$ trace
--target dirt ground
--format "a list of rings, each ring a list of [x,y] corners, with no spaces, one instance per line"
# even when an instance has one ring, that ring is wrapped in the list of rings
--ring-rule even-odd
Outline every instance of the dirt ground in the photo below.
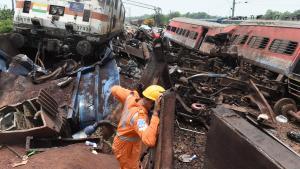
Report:
[[[204,164],[205,151],[206,139],[206,134],[200,134],[184,131],[180,129],[179,129],[177,125],[175,125],[175,137],[173,151],[174,149],[174,163],[175,169],[202,169]],[[195,155],[198,157],[189,163],[184,163],[179,160],[179,156],[183,155],[184,154],[191,155]],[[183,126],[186,128],[192,129],[192,127],[188,125]]]
[[[278,123],[277,132],[273,134],[276,136],[283,142],[288,146],[293,149],[293,150],[299,154],[300,154],[300,144],[292,140],[287,137],[287,133],[291,131],[299,132],[299,124],[293,123],[294,122],[291,122],[287,123]]]

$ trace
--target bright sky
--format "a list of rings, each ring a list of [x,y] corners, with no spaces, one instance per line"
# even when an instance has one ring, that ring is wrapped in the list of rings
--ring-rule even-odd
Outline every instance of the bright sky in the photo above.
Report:
[[[192,12],[206,12],[211,15],[224,16],[229,16],[231,12],[232,0],[150,0],[152,1],[146,0],[134,0],[140,2],[149,4],[161,7],[164,13],[168,13],[171,11],[180,11],[181,13]],[[300,0],[244,0],[242,1],[236,0],[241,3],[236,5],[236,15],[240,16],[244,16],[257,15],[264,14],[268,9],[277,10],[282,12],[287,11],[294,11],[300,9]],[[145,9],[128,5],[124,5],[127,9],[127,16],[137,16],[145,14],[150,14],[154,12],[151,10]],[[10,9],[11,5],[11,0],[0,0],[0,6],[7,5]],[[248,3],[244,4],[245,1],[248,1]]]
[[[149,4],[161,7],[164,13],[168,13],[171,11],[180,11],[181,13],[192,12],[206,12],[212,15],[223,16],[227,16],[231,15],[232,0],[150,0],[152,1],[146,0],[134,0],[140,2]],[[241,3],[236,5],[236,15],[243,16],[258,15],[263,14],[269,9],[281,11],[283,12],[288,11],[294,11],[300,9],[300,0],[246,0],[242,1],[236,0]],[[129,15],[134,16],[141,15],[146,13],[151,14],[151,10],[144,9],[127,5],[126,4],[127,12],[127,16]],[[247,1],[249,2],[247,4],[243,4],[243,2]],[[125,1],[127,0],[122,0]]]

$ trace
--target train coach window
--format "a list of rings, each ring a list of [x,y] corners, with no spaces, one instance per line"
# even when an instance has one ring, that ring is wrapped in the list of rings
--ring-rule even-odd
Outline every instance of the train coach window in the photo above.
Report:
[[[260,49],[265,49],[266,47],[269,43],[270,39],[266,37],[262,38],[262,39],[259,46]]]
[[[270,39],[266,37],[262,37],[252,36],[249,41],[247,45],[248,45],[252,48],[259,49],[265,49],[268,44],[270,40]]]
[[[213,36],[207,36],[204,41],[204,42],[212,44],[215,44],[215,37]]]
[[[195,32],[195,34],[193,38],[193,39],[197,39],[198,35],[199,35],[198,32]]]
[[[189,37],[190,33],[190,31],[188,30],[185,35],[185,37]]]
[[[185,36],[186,32],[186,30],[184,28],[181,34],[183,36]]]
[[[246,43],[248,39],[249,36],[248,35],[244,35],[241,39],[239,43],[239,44],[243,44],[242,45]]]
[[[257,37],[256,36],[252,36],[248,42],[247,45],[252,46],[254,43]]]
[[[182,27],[179,31],[179,35],[181,35],[183,31]]]
[[[176,27],[172,27],[171,31],[174,32],[176,32],[177,27],[176,29]]]
[[[271,44],[269,50],[275,53],[285,54],[288,55],[292,55],[295,51],[298,45],[298,42],[289,41],[285,40],[281,40],[275,39]]]
[[[236,44],[236,43],[238,39],[239,35],[234,35],[231,39],[230,41],[234,44]]]
[[[235,35],[232,40],[233,44],[240,45],[242,45],[246,43],[248,39],[249,36],[247,35],[242,35],[244,36],[239,35]]]
[[[196,32],[191,31],[189,35],[189,38],[192,39],[194,37],[195,33]]]
[[[171,26],[168,25],[166,29],[169,31],[171,30]]]

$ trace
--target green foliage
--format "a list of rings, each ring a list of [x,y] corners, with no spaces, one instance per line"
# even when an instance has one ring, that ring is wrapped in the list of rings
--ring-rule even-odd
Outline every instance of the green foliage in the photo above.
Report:
[[[175,12],[170,12],[169,14],[163,15],[163,14],[159,16],[160,20],[161,23],[165,25],[166,24],[168,23],[170,19],[172,19],[176,17],[185,17],[195,19],[208,19],[217,18],[214,16],[212,16],[204,12],[191,13],[189,12],[185,14],[181,14],[181,13],[177,11]],[[154,15],[144,15],[142,16],[126,18],[129,20],[140,19],[145,19],[154,18]]]
[[[170,12],[166,17],[170,19],[176,18],[177,17],[181,17],[182,16],[180,12]]]
[[[183,16],[188,18],[199,19],[208,19],[217,18],[215,16],[211,16],[208,14],[204,12],[190,13],[189,12],[184,15]]]
[[[12,19],[8,19],[4,20],[0,20],[0,33],[7,33],[12,31],[13,27],[13,23]]]
[[[295,12],[291,12],[285,11],[287,12],[282,12],[270,10],[269,9],[263,17],[263,19],[272,20],[280,19],[281,20],[300,20],[300,10],[294,11]]]
[[[12,31],[13,27],[13,11],[10,9],[8,9],[4,7],[3,9],[0,9],[0,33],[6,33]]]

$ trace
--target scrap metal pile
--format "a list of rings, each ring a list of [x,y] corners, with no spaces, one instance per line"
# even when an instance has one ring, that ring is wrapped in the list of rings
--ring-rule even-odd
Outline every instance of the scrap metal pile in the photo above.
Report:
[[[209,109],[219,106],[236,111],[243,117],[249,120],[275,139],[282,142],[290,148],[292,148],[299,153],[299,145],[292,140],[297,140],[297,133],[293,132],[299,130],[298,123],[297,106],[296,102],[291,99],[285,98],[281,99],[282,95],[279,87],[275,85],[280,83],[270,77],[275,77],[270,71],[246,64],[242,67],[237,67],[233,60],[226,60],[226,58],[201,55],[183,48],[179,49],[173,48],[173,52],[169,54],[172,58],[170,72],[170,76],[175,85],[177,96],[177,114],[182,121],[193,123],[201,123],[205,129],[209,129],[211,110]],[[288,115],[290,115],[291,119],[287,119]],[[286,116],[279,116],[283,113]],[[285,123],[290,120],[290,123]]]
[[[12,57],[0,51],[0,67],[2,71],[0,75],[0,144],[6,145],[15,142],[26,143],[27,152],[47,151],[53,147],[63,147],[67,145],[84,142],[92,147],[93,153],[111,153],[111,143],[118,118],[118,112],[122,109],[110,95],[110,88],[121,83],[122,86],[137,90],[140,93],[147,86],[151,84],[159,84],[170,90],[163,97],[160,116],[160,132],[156,148],[145,150],[141,159],[145,168],[202,168],[204,164],[206,140],[206,134],[210,127],[214,107],[232,110],[271,137],[293,152],[300,153],[300,147],[297,142],[300,138],[298,132],[299,128],[298,123],[300,118],[297,112],[299,106],[292,98],[284,98],[286,94],[282,77],[267,69],[243,61],[236,57],[225,57],[228,55],[222,55],[223,48],[219,46],[213,49],[217,54],[208,54],[187,48],[177,43],[170,43],[166,38],[161,38],[163,33],[144,27],[136,28],[132,26],[128,26],[124,33],[107,44],[103,50],[93,59],[66,59],[50,62],[45,57],[42,46],[34,56],[21,54]]]
[[[299,131],[297,110],[299,105],[292,99],[286,98],[284,86],[287,81],[282,81],[283,76],[279,76],[275,73],[267,69],[245,62],[236,57],[227,57],[227,55],[215,54],[208,55],[198,51],[186,48],[187,47],[176,43],[171,43],[164,38],[164,54],[169,67],[169,74],[173,88],[176,92],[176,118],[173,124],[175,127],[175,137],[173,141],[174,145],[175,168],[202,168],[205,155],[205,148],[206,133],[209,129],[211,123],[212,109],[218,107],[232,110],[271,137],[296,154],[300,153],[300,149],[297,140],[299,140]],[[138,79],[138,77],[131,76],[129,74],[138,75],[137,70],[142,70],[147,63],[143,53],[144,50],[143,45],[135,45],[143,43],[144,39],[129,38],[126,42],[115,45],[115,52],[122,56],[118,63],[122,70],[126,70],[129,78]],[[126,46],[134,47],[140,51],[140,54],[134,53],[128,48],[121,48],[125,50],[119,50],[121,45]],[[215,52],[225,50],[222,46],[216,46]],[[128,65],[121,64],[127,60]],[[136,43],[129,43],[127,42],[138,42]],[[146,48],[151,51],[150,47]]]
[[[111,143],[105,141],[114,134],[108,133],[109,137],[104,138],[104,134],[102,133],[88,137],[83,130],[88,126],[96,123],[100,126],[105,126],[113,131],[116,126],[111,122],[104,119],[108,119],[115,105],[115,101],[110,94],[110,88],[114,85],[119,85],[120,81],[119,72],[113,56],[112,50],[108,43],[93,61],[89,60],[84,59],[80,60],[67,59],[60,59],[56,60],[53,55],[51,59],[45,52],[43,47],[36,51],[33,49],[21,50],[24,54],[13,55],[9,51],[7,47],[1,48],[0,57],[1,66],[0,79],[0,140],[1,148],[9,147],[12,151],[16,152],[15,148],[9,146],[26,145],[26,152],[34,154],[41,151],[46,151],[56,147],[62,147],[78,143],[85,143],[87,141],[97,144],[94,147],[94,153],[105,152],[112,152],[106,148],[110,148]],[[11,48],[10,42],[2,35],[3,43]],[[22,53],[14,49],[13,53]],[[5,153],[0,156],[7,157]],[[21,162],[27,162],[27,158]]]
[[[120,81],[123,86],[140,91],[151,84],[159,84],[167,88],[171,88],[171,84],[169,80],[167,64],[163,58],[164,56],[162,46],[160,41],[155,42],[150,33],[140,29],[140,33],[147,33],[147,37],[150,38],[148,42],[133,41],[136,39],[131,39],[133,43],[129,43],[121,38],[114,39],[114,43],[118,43],[124,46],[122,42],[129,44],[135,48],[144,46],[143,54],[149,58],[145,59],[136,59],[135,55],[129,54],[124,57],[124,52],[120,51],[120,46],[114,45],[113,49],[111,43],[106,44],[105,48],[93,59],[89,58],[75,59],[61,59],[57,60],[46,55],[43,46],[33,55],[35,50],[24,52],[28,55],[23,54],[19,54],[15,56],[2,52],[0,57],[2,62],[0,75],[1,79],[0,96],[0,140],[1,148],[10,147],[14,152],[18,152],[13,148],[8,145],[22,145],[26,144],[26,152],[31,155],[39,152],[43,152],[51,154],[53,148],[59,148],[63,151],[65,146],[80,143],[84,143],[91,147],[93,154],[104,153],[112,154],[111,145],[115,132],[116,124],[119,119],[114,116],[118,109],[117,104],[111,95],[110,88],[114,85],[120,85]],[[173,132],[173,114],[175,107],[174,92],[170,91],[165,94],[162,103],[166,105],[173,104],[171,107],[163,106],[161,113],[161,128],[163,127],[156,149],[161,150],[154,154],[156,150],[152,149],[146,152],[144,156],[147,161],[142,164],[147,165],[153,165],[157,166],[172,165],[172,146],[166,147],[161,145],[167,144],[172,145],[172,139],[169,139]],[[22,158],[22,164],[16,164],[17,166],[26,164],[28,160],[28,155],[24,161]],[[170,158],[170,164],[163,163],[162,159]],[[167,130],[171,131],[164,134]],[[10,43],[6,39],[6,43]]]

